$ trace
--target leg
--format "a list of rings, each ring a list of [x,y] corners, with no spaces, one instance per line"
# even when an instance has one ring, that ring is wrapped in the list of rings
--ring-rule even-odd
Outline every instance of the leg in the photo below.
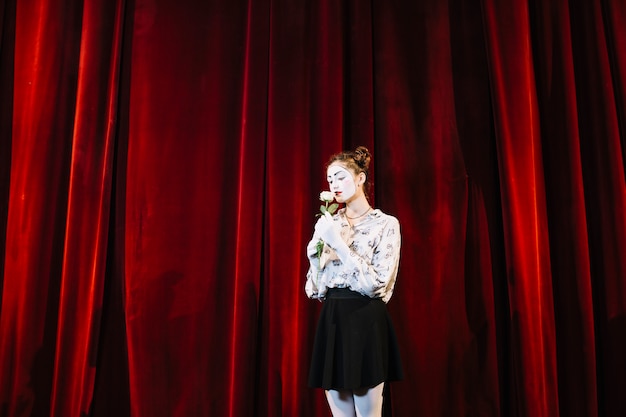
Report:
[[[352,391],[348,391],[326,390],[326,397],[331,410],[334,417],[355,417],[355,406]]]
[[[384,382],[376,386],[368,389],[358,390],[354,391],[354,401],[356,412],[358,417],[382,417],[383,394]]]

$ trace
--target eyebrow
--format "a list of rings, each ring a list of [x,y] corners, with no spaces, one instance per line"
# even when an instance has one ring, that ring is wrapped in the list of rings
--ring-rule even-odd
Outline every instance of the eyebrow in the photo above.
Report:
[[[343,170],[338,170],[338,171],[331,175],[327,175],[327,178],[331,178],[333,176],[337,176],[340,172],[341,174]]]

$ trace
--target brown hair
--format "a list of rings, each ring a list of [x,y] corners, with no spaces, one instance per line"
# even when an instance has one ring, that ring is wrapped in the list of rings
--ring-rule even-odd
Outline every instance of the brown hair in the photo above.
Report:
[[[340,162],[355,173],[357,175],[363,172],[365,175],[365,181],[363,185],[365,196],[369,199],[370,186],[369,177],[369,167],[372,157],[368,149],[363,146],[359,146],[353,151],[346,151],[335,154],[331,156],[326,166],[326,168],[335,162]]]

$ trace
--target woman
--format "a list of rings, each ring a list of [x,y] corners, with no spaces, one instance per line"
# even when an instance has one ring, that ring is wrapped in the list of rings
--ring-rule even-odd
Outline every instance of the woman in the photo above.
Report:
[[[333,416],[381,416],[384,382],[401,379],[402,373],[396,338],[386,308],[395,285],[399,262],[401,241],[399,224],[396,218],[371,207],[367,196],[369,187],[368,172],[371,156],[367,148],[360,146],[353,152],[343,152],[332,156],[327,166],[327,181],[336,201],[346,205],[334,215],[325,212],[316,223],[313,237],[307,247],[307,253],[310,263],[305,288],[308,298],[323,300],[323,304],[315,337],[309,379],[309,386],[324,388]],[[324,245],[320,255],[317,245]]]

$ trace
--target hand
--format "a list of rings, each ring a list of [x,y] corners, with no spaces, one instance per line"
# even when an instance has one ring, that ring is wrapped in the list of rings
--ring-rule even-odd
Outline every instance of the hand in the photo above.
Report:
[[[340,229],[338,224],[333,219],[330,213],[326,212],[325,214],[321,216],[315,226],[315,230],[321,239],[333,248],[336,249],[341,245],[346,245],[341,236]]]

